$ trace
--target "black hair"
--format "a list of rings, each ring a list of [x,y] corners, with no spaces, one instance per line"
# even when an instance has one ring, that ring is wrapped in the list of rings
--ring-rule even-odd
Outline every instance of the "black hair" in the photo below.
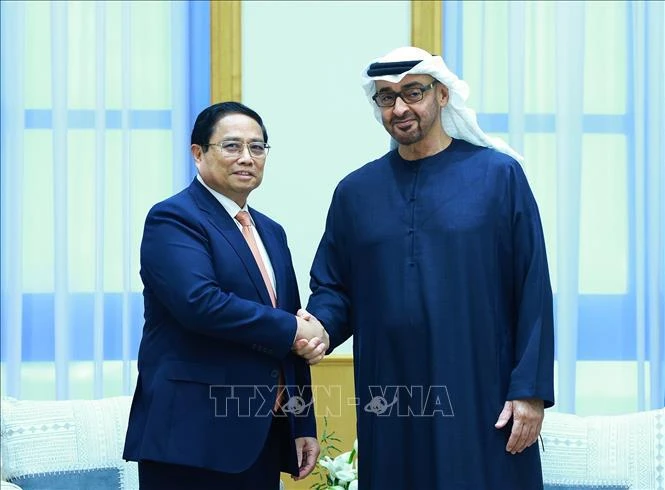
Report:
[[[264,142],[268,143],[268,136],[267,131],[261,117],[255,111],[244,105],[238,102],[222,102],[210,106],[205,109],[197,116],[191,135],[191,144],[196,144],[203,147],[204,153],[209,149],[207,145],[215,127],[219,120],[228,115],[233,114],[243,114],[255,120],[261,128],[263,135]]]

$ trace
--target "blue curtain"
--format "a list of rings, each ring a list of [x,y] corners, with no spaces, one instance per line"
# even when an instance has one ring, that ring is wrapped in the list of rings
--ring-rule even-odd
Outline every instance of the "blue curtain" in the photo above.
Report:
[[[557,378],[557,404],[559,411],[587,413],[658,408],[665,404],[665,103],[665,5],[661,2],[471,2],[445,1],[444,6],[444,58],[453,71],[470,82],[481,128],[504,137],[526,157],[525,169],[538,200],[544,225],[555,295]]]
[[[189,134],[196,114],[209,103],[209,2],[2,2],[2,355],[3,395],[46,398],[93,397],[132,392],[134,371],[132,365],[142,328],[142,303],[137,252],[143,218],[151,204],[185,187],[195,173],[189,152]],[[108,387],[109,379],[116,379],[118,383]]]

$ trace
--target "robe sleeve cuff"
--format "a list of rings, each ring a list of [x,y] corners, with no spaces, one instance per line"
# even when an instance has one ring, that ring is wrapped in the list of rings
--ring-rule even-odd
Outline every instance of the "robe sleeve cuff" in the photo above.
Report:
[[[548,408],[554,405],[554,394],[545,390],[540,390],[536,387],[511,387],[506,397],[506,400],[537,399],[543,400],[544,404],[544,408]]]

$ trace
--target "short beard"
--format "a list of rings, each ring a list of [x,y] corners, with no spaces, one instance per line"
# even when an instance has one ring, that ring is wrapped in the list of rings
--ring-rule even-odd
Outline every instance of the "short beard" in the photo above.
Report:
[[[413,132],[407,133],[398,133],[395,131],[388,131],[392,138],[396,141],[401,145],[410,145],[418,142],[422,140],[424,135],[421,128],[418,126]]]

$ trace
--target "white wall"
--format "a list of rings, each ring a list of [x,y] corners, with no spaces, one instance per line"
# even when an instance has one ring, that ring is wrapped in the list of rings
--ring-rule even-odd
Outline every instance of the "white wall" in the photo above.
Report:
[[[383,127],[374,119],[372,110],[360,86],[360,73],[369,61],[397,47],[410,45],[410,3],[406,1],[328,1],[322,2],[252,1],[242,3],[242,86],[243,102],[260,113],[267,127],[271,147],[263,183],[250,197],[250,204],[282,224],[286,230],[299,283],[302,303],[306,304],[309,293],[309,270],[325,224],[325,219],[335,185],[348,173],[388,151],[389,139]],[[352,349],[348,342],[335,352],[348,353]]]

